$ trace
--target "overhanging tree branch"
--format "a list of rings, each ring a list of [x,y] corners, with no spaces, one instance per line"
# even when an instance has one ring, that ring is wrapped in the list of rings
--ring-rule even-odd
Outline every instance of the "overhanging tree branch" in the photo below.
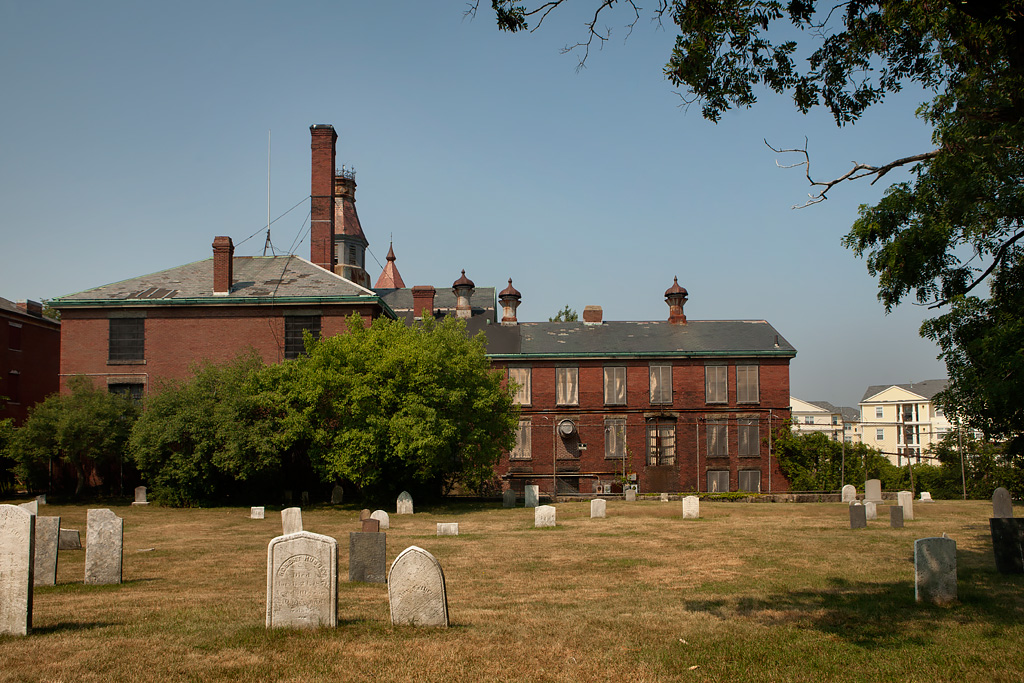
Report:
[[[968,293],[990,275],[1000,263],[1004,261],[1008,250],[1012,245],[1024,236],[1024,229],[1001,244],[994,254],[993,263],[959,294],[964,295]],[[952,300],[948,297],[928,306],[929,309],[936,309],[948,304]]]

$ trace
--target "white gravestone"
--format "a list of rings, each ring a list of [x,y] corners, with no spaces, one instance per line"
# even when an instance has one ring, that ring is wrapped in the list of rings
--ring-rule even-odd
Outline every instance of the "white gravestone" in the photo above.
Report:
[[[140,486],[135,488],[134,493],[134,498],[133,505],[148,505],[147,498],[147,490],[145,486]]]
[[[436,536],[459,536],[459,527],[458,523],[436,523]]]
[[[377,520],[379,523],[379,530],[381,531],[388,530],[390,525],[390,519],[388,513],[383,510],[375,510],[368,518]]]
[[[89,509],[87,513],[86,551],[85,558],[85,584],[118,584],[122,582],[123,528],[123,519],[119,518],[110,509]]]
[[[628,488],[625,492],[625,500],[631,502],[636,500],[636,490],[633,488]]]
[[[556,511],[555,507],[548,505],[535,507],[535,527],[552,527],[556,526]]]
[[[919,502],[932,502],[933,500],[931,496],[930,492],[925,491],[920,493]]]
[[[303,531],[301,509],[297,507],[286,508],[281,511],[282,521],[283,535],[288,535]]]
[[[606,501],[603,499],[593,499],[591,502],[591,518],[606,518]]]
[[[915,601],[944,605],[957,601],[957,577],[956,542],[952,539],[940,537],[917,539],[914,546],[915,570]]]
[[[682,511],[684,519],[699,519],[699,498],[696,496],[685,496],[682,501]]]
[[[268,545],[266,628],[316,628],[322,626],[337,627],[337,564],[338,544],[334,538],[304,531],[273,538]]]
[[[250,519],[265,519],[265,508],[262,506],[255,506],[250,508]]]
[[[415,546],[411,546],[397,556],[391,567],[388,578],[388,592],[392,625],[436,626],[449,627],[449,619],[445,580],[441,566],[433,555],[427,551]]]
[[[841,498],[842,502],[847,503],[857,500],[856,488],[852,485],[848,484],[842,487],[841,494]]]
[[[32,624],[33,570],[34,535],[36,517],[23,508],[11,505],[0,505],[0,634],[28,635]]]
[[[870,479],[865,481],[865,500],[869,500],[875,502],[876,504],[882,502],[882,494],[881,483],[879,479]]]
[[[26,503],[19,504],[18,508],[19,507],[26,510],[33,515],[38,515],[38,500],[33,500]]]
[[[527,485],[524,487],[525,493],[525,507],[530,508],[536,508],[539,504],[539,485]]]
[[[877,506],[875,502],[871,501],[865,501],[863,505],[865,509],[865,515],[867,521],[872,521],[877,520]]]
[[[35,527],[34,560],[34,585],[55,585],[57,571],[59,538],[60,534],[60,516],[37,516]]]
[[[667,493],[661,493],[660,496],[660,501],[663,502],[669,502],[669,494]]]
[[[1011,497],[1007,489],[1003,487],[998,487],[994,492],[992,499],[993,507],[992,518],[1010,518],[1014,517],[1013,506]]]
[[[413,503],[412,496],[404,490],[398,497],[396,505],[396,514],[402,515],[405,514],[414,514]]]
[[[913,504],[913,494],[909,491],[900,491],[897,495],[898,505],[903,508],[903,513],[905,521],[914,519]]]
[[[516,507],[516,492],[512,489],[506,489],[503,493],[503,508],[512,508]]]

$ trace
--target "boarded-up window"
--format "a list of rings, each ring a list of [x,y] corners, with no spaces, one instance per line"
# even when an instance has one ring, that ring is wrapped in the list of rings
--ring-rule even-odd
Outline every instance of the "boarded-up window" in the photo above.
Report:
[[[531,368],[509,368],[508,372],[510,381],[517,385],[516,393],[514,399],[515,403],[522,405],[530,405],[532,396],[531,375]]]
[[[607,405],[626,405],[626,367],[604,367],[604,403]]]
[[[560,367],[556,369],[556,401],[557,405],[578,405],[578,368],[574,367]]]
[[[738,452],[739,456],[760,456],[759,422],[759,418],[741,418],[737,420],[738,426]]]
[[[8,347],[9,349],[18,351],[22,350],[22,325],[17,323],[9,322],[9,340]]]
[[[759,402],[759,365],[736,365],[737,390],[737,402],[742,403],[755,403]]]
[[[510,455],[510,459],[521,460],[532,458],[531,436],[532,432],[530,420],[520,420],[518,424],[516,435],[516,444],[514,449]]]
[[[650,365],[650,402],[653,404],[672,404],[672,369],[671,365]]]
[[[142,361],[145,357],[145,318],[110,318],[109,323],[109,340],[108,357],[109,361]]]
[[[760,491],[760,480],[761,472],[758,470],[742,470],[738,472],[738,490],[759,493]]]
[[[626,420],[619,418],[609,418],[605,420],[605,458],[624,458],[626,454],[625,442],[626,430]]]
[[[706,403],[728,403],[727,378],[727,366],[705,366],[706,384]]]
[[[310,316],[285,316],[285,359],[294,359],[305,352],[304,339],[304,331],[308,330],[314,339],[319,339],[321,332],[321,317],[316,315]]]
[[[707,422],[707,453],[708,457],[722,457],[728,455],[728,432],[727,421],[724,419],[709,419]]]
[[[675,465],[675,421],[657,419],[648,422],[647,427],[648,454],[647,461],[648,466]]]
[[[714,470],[707,472],[707,490],[712,493],[719,492],[729,492],[729,470]]]

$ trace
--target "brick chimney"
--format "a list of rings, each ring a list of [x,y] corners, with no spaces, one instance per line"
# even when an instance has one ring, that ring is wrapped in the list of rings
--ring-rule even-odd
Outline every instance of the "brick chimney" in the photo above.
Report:
[[[233,282],[233,261],[234,247],[231,238],[227,236],[216,236],[213,242],[213,293],[219,295],[229,295]]]
[[[434,299],[436,291],[433,287],[428,285],[424,286],[421,285],[412,287],[414,319],[422,319],[425,311],[428,316],[433,317],[434,313]]]
[[[512,279],[508,279],[508,287],[500,292],[498,298],[503,310],[503,316],[500,322],[504,325],[517,325],[517,308],[521,301],[521,293],[512,286]]]
[[[470,318],[472,313],[471,298],[475,290],[475,285],[468,277],[467,279],[464,268],[460,278],[453,283],[452,291],[456,298],[456,317],[463,318]]]
[[[311,125],[311,262],[328,270],[333,270],[334,260],[333,242],[335,221],[334,198],[335,168],[337,135],[332,125],[328,124]]]
[[[43,308],[41,303],[33,300],[26,300],[24,301],[20,301],[16,303],[17,308],[28,315],[36,317],[42,317],[43,313]]]
[[[584,307],[583,316],[583,320],[585,323],[598,324],[602,323],[603,317],[603,310],[601,306],[592,305],[588,305]]]
[[[670,311],[668,322],[674,324],[686,324],[686,317],[683,311],[683,308],[688,299],[688,294],[686,290],[678,285],[677,277],[674,277],[674,283],[665,293],[665,301],[669,305]]]

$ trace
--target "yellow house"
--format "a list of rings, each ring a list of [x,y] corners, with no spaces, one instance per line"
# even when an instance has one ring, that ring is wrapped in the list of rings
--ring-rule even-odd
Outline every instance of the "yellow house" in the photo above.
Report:
[[[863,442],[879,449],[896,465],[906,464],[908,457],[913,463],[928,462],[928,458],[923,455],[931,445],[940,441],[951,429],[951,425],[942,412],[932,401],[933,397],[947,386],[947,379],[937,379],[908,384],[878,385],[868,387],[860,403],[861,423]]]

